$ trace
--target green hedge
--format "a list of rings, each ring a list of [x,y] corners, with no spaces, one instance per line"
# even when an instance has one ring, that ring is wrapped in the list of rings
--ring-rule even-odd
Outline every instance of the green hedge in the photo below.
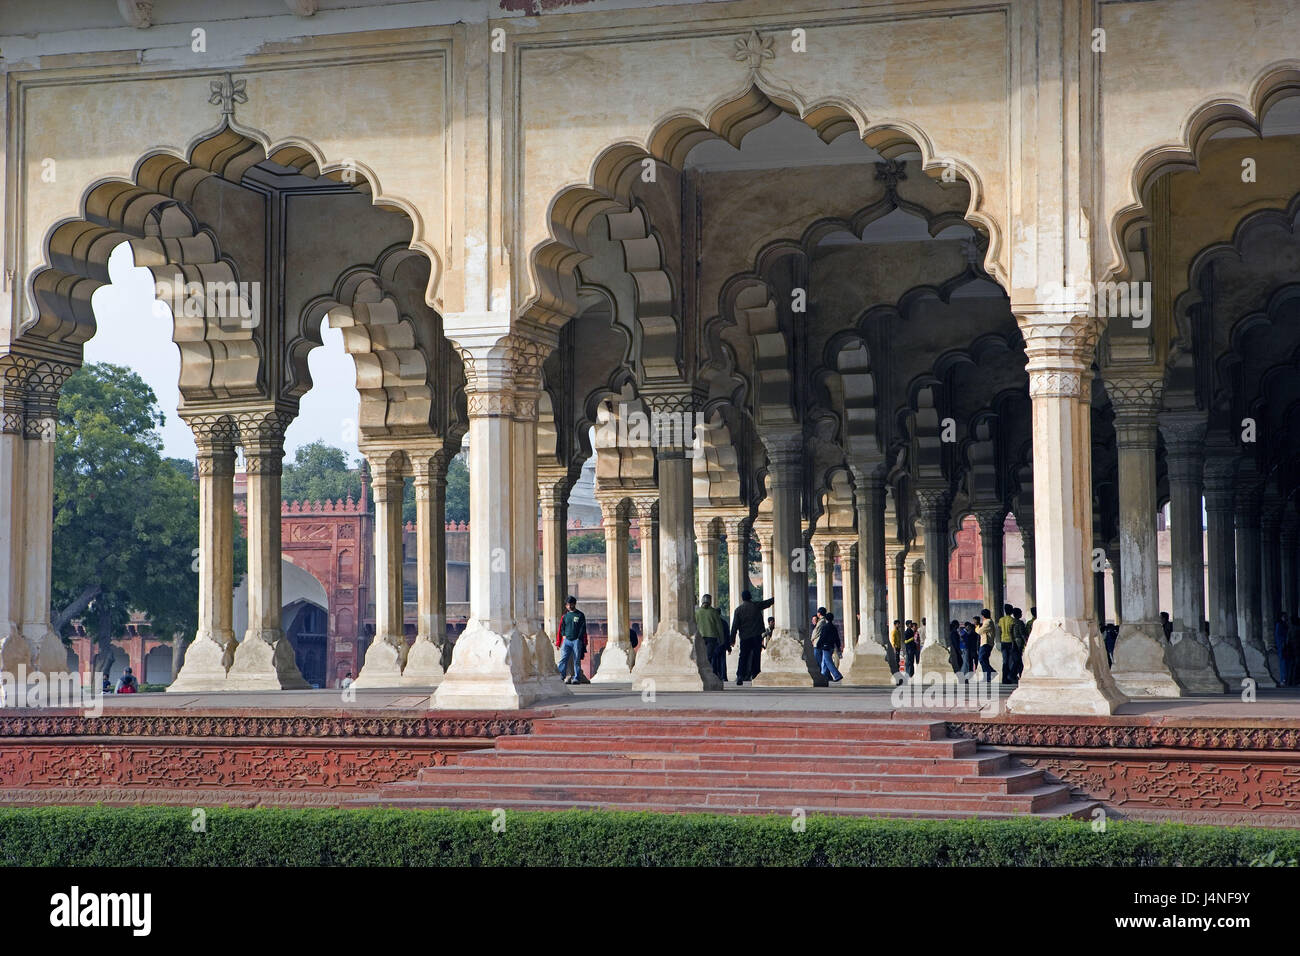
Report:
[[[790,818],[579,811],[561,812],[505,812],[499,833],[490,812],[454,811],[212,808],[206,811],[205,832],[194,832],[196,810],[174,807],[55,807],[51,808],[0,808],[0,865],[262,866],[267,865],[610,865],[617,866],[820,865],[1023,866],[1245,865],[1261,859],[1278,866],[1300,857],[1300,831],[1112,822],[1099,834],[1088,821],[982,820],[923,821],[811,817],[802,833],[793,830]]]

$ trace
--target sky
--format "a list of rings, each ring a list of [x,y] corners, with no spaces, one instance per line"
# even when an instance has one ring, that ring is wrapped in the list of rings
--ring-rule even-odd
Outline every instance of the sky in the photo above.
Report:
[[[180,351],[172,341],[172,321],[169,307],[155,298],[153,277],[148,269],[134,266],[128,244],[124,242],[111,253],[109,261],[110,284],[97,289],[92,298],[98,333],[85,345],[85,361],[122,365],[138,373],[153,390],[166,419],[162,434],[165,457],[192,459],[196,453],[192,433],[176,413],[179,400]],[[356,421],[359,401],[353,360],[344,350],[341,332],[322,323],[323,345],[310,353],[308,361],[314,387],[301,400],[299,415],[286,432],[286,461],[292,461],[296,448],[317,440],[344,449],[351,459],[357,458]]]

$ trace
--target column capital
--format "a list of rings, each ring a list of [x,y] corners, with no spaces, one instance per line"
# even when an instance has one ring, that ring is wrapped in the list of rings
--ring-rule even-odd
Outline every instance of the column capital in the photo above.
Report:
[[[1204,458],[1204,448],[1207,426],[1207,417],[1205,413],[1193,410],[1182,410],[1178,411],[1163,411],[1158,414],[1158,425],[1166,446],[1167,456],[1195,454],[1198,459]]]
[[[625,528],[629,515],[629,508],[626,498],[619,496],[597,496],[597,502],[601,511],[603,528],[607,536],[611,533],[611,529],[618,529],[620,525]]]
[[[283,443],[285,432],[293,420],[295,414],[287,408],[277,406],[268,408],[252,409],[235,412],[232,416],[238,427],[240,443],[244,448],[245,468],[248,474],[281,474],[284,451]]]
[[[635,495],[630,497],[639,519],[643,526],[650,523],[658,523],[659,499],[657,494],[653,495]]]
[[[1114,422],[1117,444],[1123,447],[1148,449],[1154,451],[1157,446],[1157,414],[1161,406],[1164,385],[1155,372],[1129,373],[1113,372],[1107,374],[1105,381],[1106,391],[1111,400],[1115,418]]]
[[[182,418],[191,429],[197,446],[201,453],[205,448],[214,449],[226,447],[232,448],[240,442],[239,426],[229,414],[221,413],[187,415]]]
[[[997,508],[984,508],[977,510],[974,514],[983,540],[990,535],[1001,535],[1004,531],[1007,509],[999,507]]]
[[[786,482],[795,481],[801,468],[804,452],[804,437],[801,429],[763,432],[759,435],[767,454],[769,465],[769,473],[774,489],[779,481]]]
[[[750,517],[747,513],[739,515],[726,515],[721,518],[724,534],[730,539],[736,538],[743,534],[747,531],[751,521]]]
[[[947,484],[942,485],[923,485],[915,487],[915,492],[921,512],[920,518],[928,526],[938,518],[948,519],[952,496],[951,491]]]
[[[1238,458],[1219,454],[1206,456],[1204,467],[1204,498],[1207,512],[1224,512],[1231,513],[1234,509],[1235,499],[1234,495]]]
[[[856,538],[839,538],[835,542],[839,558],[843,562],[856,563],[858,558],[857,551],[857,542]]]

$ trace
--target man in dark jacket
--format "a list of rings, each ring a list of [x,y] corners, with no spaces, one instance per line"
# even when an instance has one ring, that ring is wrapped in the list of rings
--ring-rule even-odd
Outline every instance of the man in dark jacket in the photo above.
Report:
[[[737,686],[748,680],[752,681],[758,672],[764,631],[762,611],[774,604],[774,597],[762,602],[753,601],[751,592],[745,589],[741,596],[741,602],[734,611],[731,627],[729,645],[739,639],[740,651],[737,669]]]
[[[559,638],[561,642],[562,654],[559,666],[559,672],[567,684],[579,684],[580,664],[587,636],[585,614],[577,609],[575,596],[570,595],[566,601],[566,611],[561,621]],[[566,674],[571,661],[571,676]]]
[[[842,649],[839,634],[833,620],[833,613],[823,608],[818,608],[818,622],[812,634],[814,649],[822,673],[832,683],[837,683],[843,679],[835,665],[833,655]]]

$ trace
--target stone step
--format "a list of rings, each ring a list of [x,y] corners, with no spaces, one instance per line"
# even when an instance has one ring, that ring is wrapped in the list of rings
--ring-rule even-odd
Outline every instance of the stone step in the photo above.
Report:
[[[969,757],[959,758],[892,756],[888,757],[824,756],[809,757],[792,754],[621,754],[590,752],[477,750],[454,754],[449,757],[452,766],[502,766],[520,768],[569,768],[649,770],[720,770],[766,772],[819,772],[879,774],[898,773],[907,774],[930,773],[953,775],[977,775],[997,772],[1011,764],[1008,755],[1001,752],[981,752]],[[436,773],[442,768],[422,769],[421,775]]]
[[[472,766],[450,765],[421,773],[417,782],[407,785],[417,790],[423,785],[452,783],[459,786],[506,783],[515,785],[576,786],[649,786],[778,789],[786,787],[796,791],[815,790],[886,793],[935,792],[968,795],[984,793],[1017,795],[1046,784],[1044,771],[1018,767],[987,775],[879,774],[776,771],[603,769],[564,767],[546,767]],[[390,792],[396,793],[405,787],[397,783]]]
[[[811,739],[733,737],[714,739],[685,738],[641,735],[633,736],[610,735],[597,737],[553,734],[541,735],[528,734],[495,738],[496,749],[505,752],[544,752],[549,750],[614,754],[684,753],[705,754],[785,754],[794,757],[827,756],[891,757],[902,756],[969,757],[975,755],[977,743],[970,739],[855,741],[827,741]]]
[[[933,741],[947,738],[945,721],[857,720],[824,720],[700,719],[628,717],[596,718],[567,716],[534,721],[532,736],[572,735],[595,736],[614,734],[621,736],[671,736],[682,739],[772,738],[794,740],[856,740],[860,741],[901,740]]]
[[[524,811],[559,811],[577,809],[672,813],[719,813],[718,806],[642,803],[628,803],[615,806],[592,801],[501,800],[490,802],[449,798],[433,800],[417,797],[391,798],[379,796],[362,798],[347,802],[348,807],[382,806],[412,809],[454,809],[491,811],[497,809]],[[968,817],[973,815],[911,808],[877,807],[867,809],[809,806],[800,807],[807,815],[859,816],[875,818],[946,819]],[[1091,801],[1071,801],[1037,812],[1035,817],[1087,819],[1098,804]],[[773,815],[790,816],[790,806],[759,806],[726,808],[726,814]],[[979,812],[978,819],[1011,819],[1025,815],[1019,812],[985,808]]]
[[[507,800],[540,801],[558,804],[594,803],[621,806],[648,803],[679,806],[699,806],[721,809],[764,806],[791,809],[817,807],[829,810],[887,808],[928,810],[964,814],[990,810],[1014,813],[1036,813],[1070,801],[1069,789],[1062,785],[1042,784],[1019,793],[984,793],[958,794],[932,791],[880,792],[765,787],[649,786],[588,785],[572,782],[549,784],[466,782],[446,777],[436,782],[388,785],[381,791],[380,798],[397,797],[430,801],[430,805],[441,805],[444,800],[477,801],[494,807]]]

